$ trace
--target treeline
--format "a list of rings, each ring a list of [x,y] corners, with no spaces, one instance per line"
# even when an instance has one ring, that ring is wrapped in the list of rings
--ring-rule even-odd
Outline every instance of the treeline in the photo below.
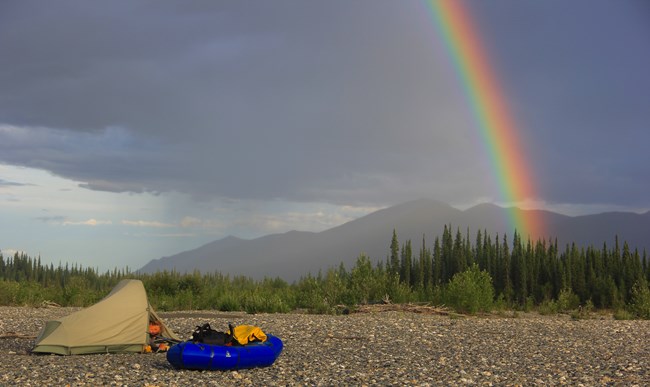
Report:
[[[90,305],[104,297],[121,279],[134,277],[128,268],[120,270],[116,269],[100,274],[97,269],[74,264],[68,264],[55,266],[51,264],[47,265],[41,263],[41,258],[32,258],[23,253],[18,253],[6,258],[0,253],[0,305],[38,305],[45,301],[49,301],[65,306],[85,306]]]
[[[637,249],[631,250],[625,241],[621,247],[617,236],[611,249],[605,242],[601,248],[592,247],[580,248],[574,244],[566,245],[561,251],[556,241],[550,242],[543,240],[524,242],[516,231],[511,246],[505,234],[501,239],[497,234],[494,241],[487,232],[478,230],[473,245],[468,230],[464,236],[458,228],[454,236],[451,227],[445,226],[442,238],[436,238],[432,247],[427,247],[424,237],[418,253],[414,255],[411,240],[400,244],[394,231],[386,266],[391,274],[399,276],[400,282],[419,292],[428,293],[430,289],[444,285],[457,273],[462,272],[474,264],[491,275],[495,294],[509,305],[522,307],[528,304],[538,305],[545,301],[557,299],[562,291],[570,291],[577,296],[580,303],[584,304],[590,301],[598,308],[621,308],[631,300],[635,284],[646,283],[650,280],[650,269],[646,251],[641,255]]]
[[[68,306],[88,306],[100,300],[123,278],[136,278],[143,281],[151,302],[159,310],[201,309],[240,310],[251,312],[286,312],[299,309],[317,313],[331,313],[356,304],[389,301],[396,303],[423,302],[439,305],[444,304],[466,312],[495,309],[538,310],[551,313],[583,307],[626,311],[639,317],[650,318],[650,269],[646,251],[641,254],[616,238],[613,246],[579,248],[574,244],[559,248],[556,241],[523,241],[516,232],[510,243],[506,235],[492,237],[485,231],[478,231],[474,238],[458,229],[454,233],[451,226],[445,226],[442,235],[429,244],[424,237],[415,250],[411,239],[400,243],[396,230],[393,234],[385,260],[373,261],[362,253],[351,268],[340,265],[316,274],[309,274],[290,284],[279,278],[256,280],[243,276],[229,276],[217,272],[184,274],[166,271],[152,274],[135,273],[127,269],[103,272],[75,265],[42,265],[40,257],[32,258],[20,253],[5,258],[0,253],[0,305],[36,305],[48,301]]]

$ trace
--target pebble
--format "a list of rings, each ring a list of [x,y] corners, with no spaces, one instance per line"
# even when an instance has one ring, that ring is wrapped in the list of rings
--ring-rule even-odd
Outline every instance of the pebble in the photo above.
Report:
[[[214,329],[227,330],[228,323],[256,325],[284,340],[284,350],[274,365],[267,368],[230,371],[195,371],[174,369],[167,361],[164,353],[63,356],[30,354],[34,339],[16,338],[0,338],[0,384],[93,386],[104,385],[139,386],[175,386],[198,385],[214,386],[355,385],[409,385],[426,386],[455,385],[589,385],[600,384],[623,385],[650,385],[650,321],[618,321],[608,318],[576,321],[565,315],[543,316],[532,313],[520,313],[518,318],[491,316],[455,318],[437,315],[399,312],[362,313],[339,316],[299,314],[251,314],[208,311],[159,312],[166,324],[183,338],[188,338],[196,326],[208,321]],[[36,335],[47,320],[63,317],[78,309],[71,308],[0,307],[0,335],[9,332]]]

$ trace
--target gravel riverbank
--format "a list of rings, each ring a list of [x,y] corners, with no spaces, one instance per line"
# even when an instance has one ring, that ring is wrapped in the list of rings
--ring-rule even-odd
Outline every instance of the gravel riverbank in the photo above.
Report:
[[[541,316],[529,313],[517,318],[493,317],[450,318],[445,316],[398,312],[366,313],[337,316],[294,314],[263,314],[253,315],[203,311],[160,313],[167,324],[184,338],[188,338],[195,326],[208,321],[216,329],[227,329],[227,323],[256,325],[284,340],[284,351],[272,367],[228,372],[175,370],[166,360],[165,354],[135,354],[66,356],[29,354],[34,339],[0,338],[0,385],[35,386],[94,386],[98,385],[133,386],[253,385],[259,386],[310,385],[578,385],[650,385],[650,321],[616,321],[611,319],[573,320],[566,316]],[[0,307],[0,336],[12,332],[35,336],[47,320],[69,315],[75,308],[42,308]]]

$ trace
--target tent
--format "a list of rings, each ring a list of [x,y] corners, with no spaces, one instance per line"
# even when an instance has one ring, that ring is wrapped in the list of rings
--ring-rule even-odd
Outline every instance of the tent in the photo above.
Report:
[[[158,322],[161,327],[161,336],[175,340],[179,340],[175,333],[166,326],[149,304],[144,286],[140,280],[122,280],[107,296],[97,303],[60,319],[47,322],[37,337],[32,352],[41,353],[51,353],[65,355],[103,353],[143,352],[145,348],[149,343],[149,335],[148,330],[150,321]]]

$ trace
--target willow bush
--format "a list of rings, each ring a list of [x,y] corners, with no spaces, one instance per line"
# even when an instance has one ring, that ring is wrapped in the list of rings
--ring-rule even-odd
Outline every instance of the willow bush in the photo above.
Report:
[[[635,283],[632,289],[632,299],[630,307],[631,312],[637,317],[643,319],[650,319],[650,290],[647,281],[644,279]]]
[[[447,305],[453,307],[457,312],[473,314],[480,312],[491,312],[494,299],[494,290],[491,278],[488,272],[479,270],[478,265],[474,264],[467,270],[463,272],[455,274],[448,285],[445,292],[445,298]]]

